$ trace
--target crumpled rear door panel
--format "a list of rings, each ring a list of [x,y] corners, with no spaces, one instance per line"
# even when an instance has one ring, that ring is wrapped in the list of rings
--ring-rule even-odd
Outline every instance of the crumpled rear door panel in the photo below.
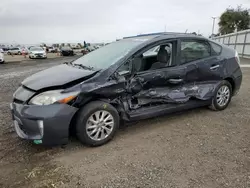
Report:
[[[191,64],[176,66],[178,67],[170,67],[163,70],[155,70],[150,72],[140,73],[131,78],[128,85],[129,86],[128,91],[132,94],[131,101],[130,109],[136,109],[140,108],[144,106],[152,105],[167,104],[176,104],[185,103],[192,99],[196,99],[205,101],[211,99],[217,86],[219,82],[215,80],[205,81],[200,79],[200,73],[196,64]],[[181,81],[176,83],[172,82],[171,83],[172,79]]]

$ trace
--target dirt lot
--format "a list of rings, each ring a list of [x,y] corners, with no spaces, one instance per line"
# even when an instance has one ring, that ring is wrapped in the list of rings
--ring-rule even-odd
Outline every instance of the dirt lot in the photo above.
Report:
[[[5,54],[5,62],[8,63],[16,62],[14,63],[27,61],[31,61],[33,60],[29,59],[28,55],[26,55],[26,59],[24,56],[20,55],[13,55],[13,56]],[[48,53],[47,56],[48,59],[52,59],[60,57],[61,56],[56,53]]]
[[[13,129],[9,109],[9,105],[14,91],[25,77],[33,73],[55,64],[61,63],[61,61],[56,61],[51,63],[11,67],[5,66],[0,68],[0,187],[22,188],[33,187],[114,187],[169,187],[194,188],[198,187],[215,188],[250,188],[250,182],[250,99],[250,68],[243,68],[244,78],[241,91],[232,101],[231,105],[225,110],[221,112],[213,112],[205,108],[197,109],[178,114],[132,123],[121,128],[113,141],[101,147],[95,148],[88,148],[80,145],[74,138],[65,149],[59,147],[55,148],[44,148],[18,139]]]
[[[29,63],[31,61],[35,61],[31,59],[30,60],[28,55],[25,56],[27,57],[25,57],[21,55],[13,55],[13,56],[5,54],[4,56],[5,60],[5,62],[10,64],[11,63]],[[63,58],[60,54],[54,53],[47,53],[47,58],[51,60],[54,59]],[[80,51],[76,51],[74,52],[78,55],[80,55],[82,54],[78,52]],[[36,59],[36,61],[40,61],[44,59]]]

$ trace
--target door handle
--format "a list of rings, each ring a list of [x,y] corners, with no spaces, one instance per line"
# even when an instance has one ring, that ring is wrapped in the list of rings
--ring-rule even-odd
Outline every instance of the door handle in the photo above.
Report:
[[[210,70],[214,70],[220,67],[220,65],[212,65],[210,68]]]
[[[179,78],[175,79],[169,79],[168,81],[172,84],[177,84],[183,82],[183,79]]]

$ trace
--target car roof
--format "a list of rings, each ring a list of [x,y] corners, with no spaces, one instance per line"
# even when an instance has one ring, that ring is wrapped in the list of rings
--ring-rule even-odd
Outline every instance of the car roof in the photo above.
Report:
[[[195,39],[193,38],[200,39],[206,39],[205,37],[196,35],[191,33],[183,33],[167,32],[163,32],[161,33],[143,34],[138,35],[134,36],[125,37],[122,39],[120,40],[144,40],[148,42],[164,40],[168,39],[181,38],[190,38]]]

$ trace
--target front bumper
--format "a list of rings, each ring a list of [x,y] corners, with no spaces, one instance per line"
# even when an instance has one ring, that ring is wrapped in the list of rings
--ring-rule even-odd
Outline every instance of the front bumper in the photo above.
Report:
[[[45,54],[30,54],[29,56],[32,58],[47,58],[47,55]]]
[[[15,103],[11,103],[10,105],[12,116],[14,123],[15,130],[18,136],[21,138],[29,140],[37,140],[44,145],[48,145],[50,146],[67,144],[68,142],[69,130],[69,126],[72,119],[77,110],[77,109],[71,106],[64,104],[56,104],[40,106],[32,105],[24,105]]]

